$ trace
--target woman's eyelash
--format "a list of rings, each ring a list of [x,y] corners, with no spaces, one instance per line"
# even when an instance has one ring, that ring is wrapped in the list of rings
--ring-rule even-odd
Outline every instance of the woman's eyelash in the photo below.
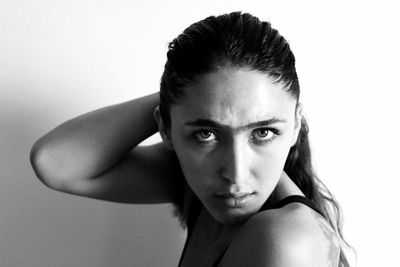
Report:
[[[252,131],[250,135],[250,139],[255,142],[260,143],[264,143],[272,141],[276,136],[280,134],[279,130],[270,128],[260,128],[252,130]],[[214,130],[210,129],[199,129],[193,133],[194,138],[199,141],[205,143],[220,140],[220,138],[216,132]]]
[[[215,132],[211,130],[207,129],[199,129],[193,133],[193,136],[198,140],[202,142],[207,142],[212,141],[218,138]]]
[[[278,134],[279,136],[279,131],[275,129],[267,128],[260,128],[252,131],[251,135],[251,139],[255,141],[255,142],[259,142],[264,143],[272,141]]]

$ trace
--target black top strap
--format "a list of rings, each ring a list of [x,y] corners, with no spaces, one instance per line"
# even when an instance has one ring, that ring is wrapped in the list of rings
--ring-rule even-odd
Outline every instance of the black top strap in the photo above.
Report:
[[[319,210],[311,200],[303,196],[299,195],[291,195],[279,201],[270,207],[267,207],[266,203],[261,207],[260,211],[268,210],[273,209],[277,209],[281,208],[290,203],[292,203],[296,202],[301,203],[309,207],[314,210],[322,216],[323,216],[322,212]]]

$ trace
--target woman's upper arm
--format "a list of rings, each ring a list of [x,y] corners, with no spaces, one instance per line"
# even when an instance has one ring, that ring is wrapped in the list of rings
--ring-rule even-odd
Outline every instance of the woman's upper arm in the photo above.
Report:
[[[256,216],[251,218],[242,228],[236,237],[235,237],[221,262],[221,266],[240,267],[238,266],[267,267],[305,267],[314,266],[313,251],[314,244],[312,239],[308,234],[303,232],[297,227],[291,227],[283,222],[267,216]]]
[[[120,161],[110,169],[90,179],[64,179],[59,181],[55,180],[46,181],[42,180],[46,185],[56,190],[82,196],[110,201],[128,203],[160,203],[171,202],[175,200],[176,195],[180,192],[182,179],[178,170],[179,166],[176,158],[173,152],[169,150],[161,143],[150,146],[138,146],[131,151]]]

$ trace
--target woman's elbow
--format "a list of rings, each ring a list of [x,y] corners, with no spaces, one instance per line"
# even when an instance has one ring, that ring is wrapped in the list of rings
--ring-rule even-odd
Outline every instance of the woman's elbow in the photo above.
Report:
[[[40,181],[45,185],[50,188],[57,190],[61,190],[65,185],[66,181],[65,172],[62,176],[60,169],[52,152],[50,148],[43,144],[40,139],[32,146],[30,153],[30,162],[35,174]]]

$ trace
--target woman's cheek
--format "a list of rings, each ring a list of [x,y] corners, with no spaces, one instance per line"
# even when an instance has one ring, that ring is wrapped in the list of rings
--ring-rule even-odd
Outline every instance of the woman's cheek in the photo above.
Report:
[[[286,140],[280,140],[280,142],[272,143],[261,149],[257,149],[259,150],[254,153],[254,165],[253,165],[256,177],[263,177],[267,176],[272,177],[280,176],[280,175],[283,170],[284,165],[290,148],[290,143]]]

